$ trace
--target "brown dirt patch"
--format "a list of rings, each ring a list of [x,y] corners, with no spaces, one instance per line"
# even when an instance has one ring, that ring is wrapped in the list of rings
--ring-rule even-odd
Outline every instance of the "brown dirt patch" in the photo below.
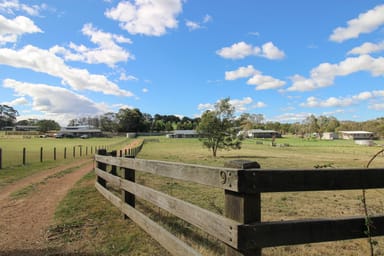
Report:
[[[93,169],[93,161],[89,159],[77,161],[67,165],[44,171],[26,178],[15,183],[7,186],[0,190],[0,255],[47,255],[46,240],[46,231],[53,222],[54,213],[56,208],[59,203],[78,180]],[[10,197],[10,194],[23,188],[31,184],[37,184],[36,189],[24,197],[15,199]],[[52,176],[62,171],[77,166],[82,166],[77,169],[64,175]],[[54,255],[63,255],[54,253]]]

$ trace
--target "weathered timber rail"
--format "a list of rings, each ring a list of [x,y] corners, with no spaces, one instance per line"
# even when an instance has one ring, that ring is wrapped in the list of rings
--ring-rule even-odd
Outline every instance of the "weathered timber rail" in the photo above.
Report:
[[[261,193],[266,192],[345,190],[375,189],[384,188],[384,169],[333,169],[273,170],[258,169],[258,165],[243,161],[234,161],[224,168],[121,157],[106,156],[105,150],[94,157],[97,163],[95,170],[97,177],[96,187],[99,192],[126,215],[148,233],[173,255],[200,255],[196,251],[135,208],[135,197],[139,198],[155,205],[201,229],[219,240],[225,244],[225,255],[261,255],[262,248],[278,246],[362,238],[367,237],[366,230],[366,216],[360,216],[326,219],[312,219],[284,221],[275,221],[261,222]],[[135,170],[175,179],[193,182],[219,188],[224,190],[225,202],[224,215],[217,214],[148,187],[135,183]],[[379,236],[384,235],[384,215],[368,217],[375,228],[371,230],[371,236]],[[121,190],[121,198],[107,189],[107,183]],[[114,171],[118,166],[124,170],[120,178],[115,171],[107,172],[109,164]]]

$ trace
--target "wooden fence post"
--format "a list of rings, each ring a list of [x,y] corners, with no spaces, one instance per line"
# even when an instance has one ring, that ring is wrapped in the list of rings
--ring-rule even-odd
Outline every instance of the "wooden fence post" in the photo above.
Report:
[[[2,148],[0,148],[0,169],[2,169]]]
[[[113,165],[112,167],[111,165],[111,172],[109,172],[113,175],[117,175],[117,166]],[[118,151],[114,150],[111,152],[111,156],[113,157],[117,157],[117,152]]]
[[[56,160],[56,147],[54,147],[54,152],[53,150],[54,156],[53,154],[54,160],[55,162]]]
[[[97,162],[97,168],[102,169],[100,170],[106,171],[107,169],[107,164],[99,162]],[[97,177],[97,181],[101,186],[106,187],[106,180],[98,176]],[[107,155],[107,153],[105,149],[99,149],[97,152],[98,155]]]
[[[224,214],[225,216],[238,222],[244,224],[259,222],[261,221],[261,197],[260,193],[253,194],[249,194],[241,193],[225,190],[225,205]],[[260,166],[257,162],[253,162],[245,160],[234,160],[229,162],[225,163],[225,167],[241,169],[244,170],[250,169],[260,168]],[[261,248],[254,249],[249,251],[240,251],[230,246],[226,245],[225,250],[225,256],[261,256]],[[239,241],[242,237],[238,237]]]
[[[64,148],[64,159],[66,159],[67,152],[67,148],[65,146]]]
[[[26,165],[26,149],[24,146],[23,151],[22,164],[25,165]]]
[[[76,153],[75,146],[73,146],[73,158],[75,158]]]
[[[40,162],[43,162],[43,147],[41,147],[40,150]]]
[[[135,207],[135,195],[124,190],[122,190],[122,201],[133,207]],[[130,181],[135,182],[135,169],[123,168],[122,178]],[[129,218],[124,214],[123,217],[125,219]],[[129,158],[133,158],[135,157],[129,156],[125,156]]]

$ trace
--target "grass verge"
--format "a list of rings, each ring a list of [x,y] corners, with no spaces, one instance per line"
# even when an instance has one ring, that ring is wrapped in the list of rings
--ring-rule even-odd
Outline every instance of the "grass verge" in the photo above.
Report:
[[[64,199],[60,204],[55,214],[55,220],[56,224],[51,227],[48,232],[49,247],[58,248],[69,253],[76,253],[80,252],[92,255],[167,255],[169,254],[151,238],[133,223],[129,220],[124,220],[122,214],[99,194],[94,187],[95,176],[92,172],[80,180]]]

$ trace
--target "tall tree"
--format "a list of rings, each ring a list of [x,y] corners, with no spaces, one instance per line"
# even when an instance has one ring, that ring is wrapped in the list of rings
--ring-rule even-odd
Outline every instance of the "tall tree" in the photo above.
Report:
[[[201,140],[204,146],[211,150],[213,157],[217,157],[217,149],[240,149],[241,145],[241,140],[237,136],[237,132],[235,128],[235,123],[234,112],[235,108],[230,103],[230,98],[226,98],[221,100],[215,104],[215,109],[211,111],[209,110],[203,113],[202,117],[197,129],[198,132],[201,136]]]
[[[38,120],[36,124],[39,128],[39,131],[44,132],[46,132],[50,130],[60,130],[60,126],[56,121],[52,120]]]
[[[117,114],[115,113],[110,112],[106,113],[101,116],[100,117],[100,127],[102,131],[111,132],[117,132],[118,130],[118,123]]]
[[[117,117],[119,121],[119,131],[124,132],[137,132],[144,131],[146,127],[144,117],[138,108],[132,109],[124,108],[126,109],[120,109],[118,113],[117,112]]]
[[[13,107],[6,105],[0,105],[0,129],[7,126],[12,126],[15,122],[18,115],[19,115],[17,109],[16,111]]]

